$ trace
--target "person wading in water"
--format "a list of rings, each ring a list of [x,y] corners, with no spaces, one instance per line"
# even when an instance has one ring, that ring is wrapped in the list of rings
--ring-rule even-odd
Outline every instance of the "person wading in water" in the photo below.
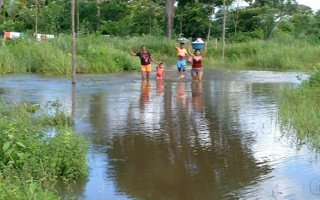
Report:
[[[141,71],[142,79],[148,79],[150,78],[151,66],[150,60],[157,64],[158,64],[158,62],[152,58],[151,54],[147,50],[147,49],[143,44],[141,47],[141,51],[139,52],[133,52],[131,46],[128,46],[129,51],[132,56],[136,56],[140,57],[141,63]]]
[[[194,54],[191,53],[190,46],[191,46],[189,43],[188,52],[191,56],[192,56],[193,60],[192,64],[191,75],[194,81],[195,80],[202,80],[203,73],[202,62],[202,58],[205,56],[207,48],[207,43],[205,43],[204,51],[202,53],[200,49],[196,49],[194,52]]]

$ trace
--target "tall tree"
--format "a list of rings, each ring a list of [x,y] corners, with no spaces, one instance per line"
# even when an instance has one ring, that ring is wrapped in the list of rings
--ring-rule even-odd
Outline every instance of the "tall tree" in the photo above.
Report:
[[[165,22],[166,32],[166,36],[167,38],[171,38],[172,36],[173,23],[174,13],[174,0],[166,0],[165,13]]]
[[[204,4],[200,2],[195,2],[197,3],[189,3],[185,4],[183,8],[183,12],[182,12],[175,16],[175,21],[177,25],[180,21],[180,17],[182,19],[184,23],[183,22],[181,26],[175,26],[175,30],[177,34],[183,31],[184,36],[189,37],[201,37],[205,38],[206,37],[208,33],[209,18],[208,16],[210,12],[207,6]],[[179,8],[175,11],[179,12]]]
[[[97,29],[101,28],[100,27],[100,23],[101,9],[100,5],[102,0],[97,0],[97,16],[98,20]]]
[[[232,8],[231,8],[230,12],[232,16],[234,28],[234,35],[236,36],[237,34],[237,30],[239,22],[239,16],[240,8],[240,4],[239,0],[236,0],[236,3],[235,1],[236,5]]]
[[[38,29],[38,0],[36,0],[35,13],[35,36],[37,39]]]
[[[212,22],[213,20],[214,9],[214,5],[209,6],[211,7],[210,10],[210,17],[209,15],[210,18],[208,32],[207,38],[207,42],[209,42],[211,33]]]
[[[80,5],[79,1],[81,0],[76,0],[76,6],[77,10],[76,8],[77,12],[77,34],[79,34],[80,30]]]
[[[5,1],[6,0],[0,0],[0,13],[1,13],[3,5],[4,5]]]
[[[71,0],[71,21],[72,39],[72,71],[72,84],[76,84],[76,42],[75,25],[75,0]]]
[[[297,12],[298,8],[298,5],[296,1],[294,0],[288,0],[285,2],[282,0],[280,1],[279,1],[273,5],[275,12],[275,17],[274,21],[277,21],[271,31],[269,38],[271,38],[273,34],[283,20],[288,17],[291,18],[293,14]]]
[[[223,21],[223,26],[222,41],[222,57],[224,60],[225,54],[225,43],[226,27],[226,0],[223,0],[223,14],[224,12]]]

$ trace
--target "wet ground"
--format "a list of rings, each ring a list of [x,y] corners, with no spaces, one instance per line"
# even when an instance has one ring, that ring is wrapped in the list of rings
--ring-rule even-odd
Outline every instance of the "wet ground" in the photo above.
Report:
[[[12,75],[0,76],[0,96],[8,101],[20,101],[25,99],[42,104],[51,101],[59,100],[67,112],[74,116],[76,131],[90,139],[91,143],[88,154],[89,177],[87,181],[80,181],[71,187],[79,200],[102,200],[129,199],[150,200],[159,199],[174,200],[251,199],[319,199],[320,164],[318,160],[319,154],[297,141],[294,131],[282,129],[279,124],[277,98],[278,91],[286,85],[299,85],[297,76],[302,74],[293,72],[240,71],[232,73],[220,70],[206,70],[203,82],[192,82],[188,77],[184,80],[170,79],[166,81],[141,81],[138,73],[111,74],[105,75],[78,75],[76,86],[72,86],[70,78],[58,78],[33,75]]]

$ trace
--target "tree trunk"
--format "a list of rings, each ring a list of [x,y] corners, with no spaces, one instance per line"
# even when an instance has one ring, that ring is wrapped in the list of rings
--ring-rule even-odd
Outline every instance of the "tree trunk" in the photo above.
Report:
[[[0,13],[2,13],[2,7],[4,3],[4,0],[0,0]]]
[[[38,0],[36,0],[36,3],[35,10],[36,8],[35,13],[35,36],[37,39],[38,29]]]
[[[80,8],[79,1],[81,0],[76,0],[77,2],[77,34],[79,34],[80,30]]]
[[[152,30],[152,15],[151,17],[152,13],[152,6],[151,8],[152,4],[151,6],[152,1],[150,0],[149,1],[149,33],[151,36]]]
[[[273,35],[273,34],[276,30],[277,29],[279,24],[282,22],[282,18],[280,17],[279,21],[276,23],[271,32],[269,36],[269,39],[271,39]]]
[[[75,25],[75,0],[72,0],[71,3],[71,17],[72,21],[71,25],[72,35],[72,67],[72,84],[76,84],[76,42]]]
[[[239,5],[239,1],[237,1],[237,6],[235,12],[233,22],[234,20],[234,31],[235,37],[237,34],[237,29],[239,22],[239,14],[240,10]]]
[[[210,16],[210,20],[209,25],[207,38],[207,42],[209,42],[210,38],[212,23],[212,18],[214,11],[214,6],[213,4],[211,9]]]
[[[182,20],[182,16],[183,10],[181,7],[180,12],[180,17],[179,15],[180,23],[180,35],[181,37],[183,33],[182,32],[182,27],[183,25]]]
[[[224,61],[225,55],[225,44],[226,46],[225,41],[225,30],[226,26],[225,28],[226,24],[226,4],[225,0],[223,0],[223,10],[224,14],[223,21],[223,27],[222,42],[222,57]]]
[[[100,6],[101,2],[101,0],[97,0],[97,18],[98,20],[97,29],[101,28],[100,27],[100,22],[101,10]]]
[[[166,32],[166,36],[167,38],[171,38],[172,36],[173,23],[174,11],[174,0],[166,0],[166,4],[165,9],[166,10],[165,15]]]

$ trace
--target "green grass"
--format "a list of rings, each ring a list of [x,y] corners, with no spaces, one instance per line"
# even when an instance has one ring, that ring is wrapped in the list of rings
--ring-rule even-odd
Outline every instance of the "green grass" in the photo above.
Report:
[[[293,127],[297,131],[298,137],[301,141],[311,143],[313,147],[320,149],[320,128],[319,124],[320,120],[320,71],[318,71],[307,80],[303,82],[301,86],[297,87],[288,87],[283,90],[280,98],[279,99],[279,104],[280,116],[282,120],[283,127]]]
[[[225,66],[231,68],[237,69],[282,70],[282,71],[286,70],[309,71],[313,69],[320,61],[318,54],[320,48],[305,41],[301,40],[296,40],[292,39],[288,41],[288,39],[282,38],[277,38],[267,41],[257,40],[241,43],[227,44],[226,53],[226,58],[224,62],[221,59],[220,53],[221,49],[215,50],[209,49],[209,54],[218,54],[215,58],[217,62],[214,64],[220,66]]]
[[[0,108],[0,199],[59,199],[56,193],[54,186],[57,181],[72,181],[85,178],[88,173],[86,162],[86,154],[88,143],[83,137],[76,134],[72,129],[73,121],[71,117],[63,113],[57,106],[53,106],[50,110],[55,110],[54,114],[50,114],[45,110],[34,104],[28,103],[8,104],[1,101]],[[48,130],[54,130],[54,136],[48,135]]]
[[[234,69],[252,69],[275,70],[289,70],[310,71],[319,63],[320,59],[318,55],[320,48],[316,45],[303,39],[295,39],[286,35],[282,36],[280,35],[271,40],[266,41],[262,40],[254,40],[242,43],[227,43],[225,61],[221,56],[221,45],[219,44],[216,50],[212,41],[209,42],[207,55],[204,61],[204,66]],[[100,73],[117,72],[135,70],[139,69],[140,64],[139,59],[130,55],[127,48],[130,44],[135,52],[139,51],[141,45],[145,45],[156,60],[164,61],[166,65],[174,65],[176,58],[176,53],[173,47],[175,40],[170,40],[164,37],[146,36],[142,37],[108,37],[93,34],[81,36],[77,38],[77,73]],[[37,73],[51,75],[71,75],[71,37],[67,35],[61,35],[61,37],[46,41],[36,42],[30,38],[7,40],[5,46],[0,47],[0,74],[13,73]]]

